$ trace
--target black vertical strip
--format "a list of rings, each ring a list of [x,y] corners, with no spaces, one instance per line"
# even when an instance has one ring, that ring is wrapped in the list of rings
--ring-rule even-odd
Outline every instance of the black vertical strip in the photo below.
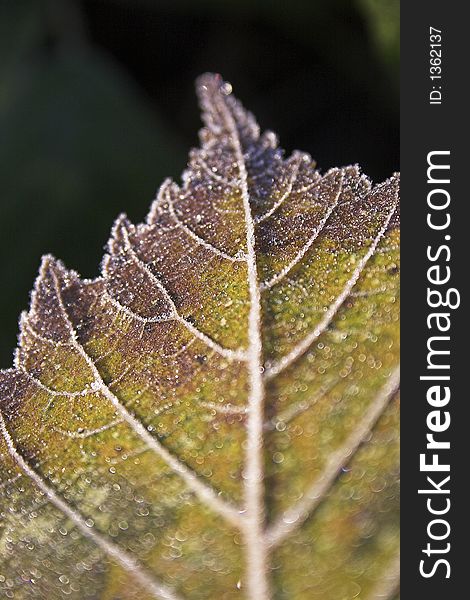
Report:
[[[465,147],[469,128],[467,89],[470,31],[468,23],[461,12],[464,6],[461,2],[428,0],[424,2],[401,2],[401,84],[402,278],[402,518],[401,599],[414,600],[419,598],[451,600],[467,596],[469,519],[470,499],[468,466],[470,435],[468,412],[470,396],[466,379],[470,374],[468,294],[470,229],[469,222],[470,193],[467,189],[470,178],[469,150]],[[450,166],[450,170],[433,169],[431,179],[450,179],[450,183],[427,181],[428,154],[437,151],[449,151],[449,155],[433,154],[432,162]],[[461,296],[459,308],[428,305],[428,289],[436,291],[430,301],[439,305],[439,292],[453,307]],[[450,444],[450,448],[429,449],[426,434],[433,434],[432,440]],[[420,454],[425,454],[424,463],[438,462],[437,471],[420,470]],[[449,206],[440,210],[428,207],[428,196],[431,191],[431,203],[445,205],[448,196]],[[443,226],[450,217],[450,226],[435,230],[427,223],[428,215],[435,226]],[[429,356],[428,343],[433,350],[451,351],[447,354]],[[450,400],[445,404],[445,386],[449,388]],[[442,380],[419,379],[422,377],[450,377]],[[439,516],[429,510],[444,511]],[[439,470],[450,465],[450,472]],[[429,368],[429,358],[436,368]],[[429,75],[442,75],[432,80]]]

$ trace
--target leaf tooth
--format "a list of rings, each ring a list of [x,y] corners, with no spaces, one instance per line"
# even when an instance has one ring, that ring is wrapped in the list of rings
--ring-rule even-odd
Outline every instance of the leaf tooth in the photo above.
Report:
[[[163,212],[163,207],[167,201],[166,198],[167,188],[172,185],[173,181],[171,178],[166,178],[161,185],[157,193],[156,197],[153,201],[151,205],[150,209],[146,218],[146,225],[153,225],[157,221],[159,216]]]
[[[77,278],[77,274],[72,271],[67,271],[63,263],[51,255],[44,255],[42,259],[38,277],[36,279],[34,287],[31,295],[30,309],[27,315],[28,321],[35,330],[45,337],[57,341],[64,341],[68,340],[70,335],[68,326],[63,319],[57,318],[60,311],[58,300],[53,292],[54,286],[54,272],[59,271],[67,283]]]
[[[263,149],[267,148],[276,149],[279,144],[279,140],[277,134],[271,130],[267,129],[262,134],[260,137],[260,144]]]
[[[122,237],[122,229],[126,227],[126,226],[130,226],[130,222],[127,217],[126,213],[120,213],[113,224],[110,237],[107,243],[106,249],[111,254],[115,252],[116,245]]]
[[[121,305],[144,319],[158,319],[162,317],[166,319],[174,317],[175,309],[168,296],[161,287],[157,286],[149,269],[144,269],[137,256],[130,237],[135,232],[135,228],[125,215],[121,215],[116,221],[112,232],[112,236],[108,245],[108,254],[102,264],[102,272],[107,293]]]

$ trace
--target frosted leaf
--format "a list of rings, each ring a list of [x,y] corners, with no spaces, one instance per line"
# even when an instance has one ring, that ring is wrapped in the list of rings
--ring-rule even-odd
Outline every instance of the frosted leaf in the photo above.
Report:
[[[134,599],[292,598],[298,600],[393,597],[398,587],[398,352],[399,176],[374,186],[354,165],[321,173],[307,153],[295,152],[286,158],[273,132],[261,133],[254,117],[232,96],[232,87],[216,75],[203,75],[197,85],[204,120],[200,148],[192,150],[181,183],[165,180],[144,224],[134,225],[122,214],[114,224],[99,278],[85,281],[50,255],[43,258],[28,312],[23,314],[14,367],[0,373],[0,558],[0,591],[19,598]]]

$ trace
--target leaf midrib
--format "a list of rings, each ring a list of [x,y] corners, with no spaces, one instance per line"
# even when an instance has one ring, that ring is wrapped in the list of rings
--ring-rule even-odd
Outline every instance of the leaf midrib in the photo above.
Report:
[[[265,538],[264,437],[264,410],[265,388],[263,373],[263,349],[261,329],[262,324],[261,309],[261,297],[257,265],[255,227],[251,209],[247,170],[238,129],[226,102],[222,101],[218,93],[214,99],[229,133],[240,175],[240,185],[245,217],[247,274],[250,302],[250,309],[248,319],[248,333],[247,366],[249,378],[249,393],[247,403],[247,440],[243,473],[245,506],[244,535],[246,546],[246,575],[248,597],[260,600],[267,600],[271,597],[268,576],[268,549]]]

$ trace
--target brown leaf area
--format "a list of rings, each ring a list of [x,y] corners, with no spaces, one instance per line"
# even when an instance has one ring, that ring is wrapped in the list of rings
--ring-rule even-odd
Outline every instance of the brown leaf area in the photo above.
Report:
[[[354,166],[331,169],[322,175],[308,155],[296,151],[286,159],[273,132],[260,133],[258,123],[231,94],[231,86],[215,75],[203,75],[197,85],[204,123],[200,148],[192,150],[181,185],[165,180],[144,224],[133,225],[123,214],[115,222],[98,278],[85,281],[53,257],[44,257],[27,313],[22,314],[20,339],[13,368],[0,373],[0,589],[7,598],[143,599],[230,599],[359,600],[392,599],[398,591],[398,430],[399,285],[398,174],[375,186]]]

